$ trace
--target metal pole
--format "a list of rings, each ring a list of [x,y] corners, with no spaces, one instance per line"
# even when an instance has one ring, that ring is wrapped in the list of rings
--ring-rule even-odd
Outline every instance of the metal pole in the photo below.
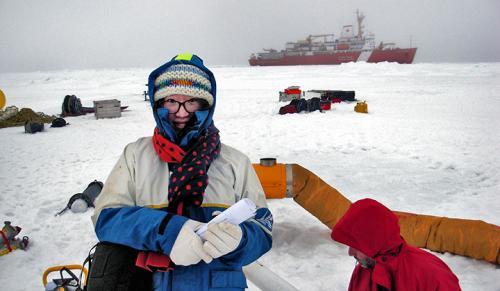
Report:
[[[255,285],[263,291],[297,291],[300,290],[296,288],[287,281],[276,274],[269,269],[264,265],[258,261],[256,261],[251,264],[244,267],[243,266],[243,270],[248,280],[249,280]]]

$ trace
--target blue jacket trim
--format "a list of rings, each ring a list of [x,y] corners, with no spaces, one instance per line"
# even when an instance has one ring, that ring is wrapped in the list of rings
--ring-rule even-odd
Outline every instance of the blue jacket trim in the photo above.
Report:
[[[246,279],[242,271],[214,271],[216,270],[210,272],[210,287],[215,288],[247,288]]]
[[[266,208],[259,208],[254,219],[243,222],[240,226],[243,232],[242,240],[237,248],[232,252],[214,260],[208,264],[202,261],[197,264],[189,266],[176,266],[173,272],[160,272],[153,275],[155,290],[211,290],[217,288],[229,291],[246,289],[246,281],[242,271],[242,267],[256,260],[270,249],[272,245],[272,232],[273,220],[270,211]],[[135,206],[133,207],[107,208],[102,210],[96,224],[96,233],[99,240],[111,242],[129,246],[141,250],[161,251],[168,255],[170,252],[179,232],[187,218],[172,214],[170,220],[165,224],[164,235],[159,234],[162,224],[167,218],[167,212],[155,209]],[[212,206],[192,209],[190,213],[192,219],[202,222],[207,222],[212,219],[214,213],[225,210],[225,207]]]
[[[136,206],[136,207],[107,208],[102,210],[100,214],[95,228],[96,234],[99,240],[125,245],[140,250],[148,250],[161,252],[168,255],[183,224],[187,221],[186,217],[176,215],[172,215],[168,223],[165,227],[163,235],[160,234],[160,226],[168,213],[159,210]]]

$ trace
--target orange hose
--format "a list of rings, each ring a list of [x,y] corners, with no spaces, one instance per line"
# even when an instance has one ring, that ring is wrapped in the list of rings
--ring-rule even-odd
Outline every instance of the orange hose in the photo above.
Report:
[[[399,218],[401,234],[409,244],[434,251],[441,252],[446,252],[488,261],[496,264],[500,264],[500,228],[496,225],[487,223],[480,220],[472,220],[425,215],[402,212],[395,211]]]
[[[471,220],[424,215],[394,211],[399,218],[401,234],[410,245],[440,252],[446,252],[488,261],[495,264],[500,264],[500,228],[496,225],[477,220]],[[351,205],[351,201],[334,188],[327,184],[312,172],[296,164],[277,164],[269,167],[253,164],[268,199],[278,198],[293,197],[296,202],[326,225],[331,229],[340,219]],[[288,179],[293,193],[287,193],[287,167],[290,167],[292,178]]]
[[[330,228],[332,228],[341,218],[351,205],[351,201],[346,198],[338,191],[326,183],[313,173],[297,164],[292,164],[293,180],[293,189],[294,199],[296,202]]]

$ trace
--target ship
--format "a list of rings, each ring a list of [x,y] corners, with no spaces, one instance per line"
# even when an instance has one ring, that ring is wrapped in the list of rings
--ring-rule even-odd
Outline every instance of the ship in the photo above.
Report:
[[[263,49],[263,52],[252,54],[249,59],[250,66],[278,66],[301,65],[331,65],[352,62],[365,62],[369,63],[388,62],[396,62],[402,64],[410,64],[413,62],[417,49],[416,47],[405,48],[398,48],[395,43],[387,43],[381,42],[376,46],[375,37],[373,33],[364,33],[363,21],[365,16],[357,10],[356,13],[358,32],[354,33],[353,25],[345,25],[342,27],[341,36],[337,38],[332,34],[309,35],[306,39],[293,42],[287,42],[284,50],[278,51],[274,49]]]

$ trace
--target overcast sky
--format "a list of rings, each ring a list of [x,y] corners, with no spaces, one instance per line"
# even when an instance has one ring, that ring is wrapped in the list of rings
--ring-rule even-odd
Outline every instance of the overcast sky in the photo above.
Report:
[[[376,42],[396,42],[399,47],[408,47],[410,43],[418,48],[415,62],[500,62],[500,0],[391,0],[383,1],[361,0],[340,1],[326,0],[186,0],[179,1],[140,0],[44,0],[0,0],[0,72],[93,68],[126,68],[131,67],[152,68],[158,66],[179,52],[189,51],[199,54],[208,65],[247,65],[249,55],[264,48],[284,49],[285,42],[306,38],[309,34],[335,33],[338,37],[343,25],[356,24],[355,11],[359,8],[365,15],[365,30],[375,33]]]

